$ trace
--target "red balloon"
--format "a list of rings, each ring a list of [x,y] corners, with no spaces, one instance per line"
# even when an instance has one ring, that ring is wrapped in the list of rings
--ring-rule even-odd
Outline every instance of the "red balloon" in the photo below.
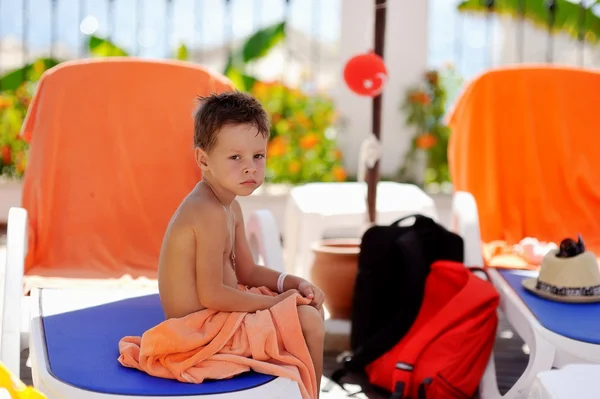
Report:
[[[381,93],[387,81],[388,73],[386,66],[383,59],[373,52],[365,53],[352,57],[346,64],[344,70],[344,79],[348,87],[356,94],[363,96],[375,97]]]

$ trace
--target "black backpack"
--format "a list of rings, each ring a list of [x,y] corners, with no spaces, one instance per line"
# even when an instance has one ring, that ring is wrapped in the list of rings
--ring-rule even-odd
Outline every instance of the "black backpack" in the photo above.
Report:
[[[354,289],[350,343],[351,353],[344,357],[342,367],[332,374],[332,381],[339,384],[341,379],[349,372],[361,372],[370,363],[388,351],[404,337],[416,319],[422,304],[426,278],[429,273],[431,264],[438,260],[464,261],[464,247],[462,238],[456,234],[449,231],[430,218],[422,215],[411,215],[400,219],[388,226],[373,226],[366,231],[362,238],[358,263],[358,271]],[[400,223],[414,217],[414,224],[402,227]]]

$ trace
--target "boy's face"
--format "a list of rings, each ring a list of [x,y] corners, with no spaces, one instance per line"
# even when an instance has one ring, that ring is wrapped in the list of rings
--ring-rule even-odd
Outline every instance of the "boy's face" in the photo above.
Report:
[[[266,157],[267,140],[254,126],[246,124],[224,125],[217,134],[218,135],[215,146],[207,153],[200,148],[196,148],[196,159],[199,166],[203,169],[203,173],[210,173],[216,183],[236,195],[245,196],[249,195],[263,183]]]

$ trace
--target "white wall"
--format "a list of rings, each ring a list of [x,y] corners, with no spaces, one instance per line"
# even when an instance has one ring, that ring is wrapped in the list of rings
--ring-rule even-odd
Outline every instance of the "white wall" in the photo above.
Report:
[[[428,53],[428,2],[421,0],[388,0],[384,57],[389,73],[389,80],[383,94],[382,127],[381,138],[384,151],[380,166],[380,173],[387,175],[395,174],[402,161],[412,133],[404,124],[404,118],[399,109],[406,89],[418,82],[427,67]],[[347,123],[340,133],[339,140],[350,172],[355,173],[358,160],[358,152],[362,141],[371,131],[371,100],[354,95],[341,81],[334,91],[335,100],[339,111]],[[340,74],[346,61],[354,55],[365,52],[373,48],[374,20],[374,0],[343,0],[342,7],[341,39],[339,48]]]

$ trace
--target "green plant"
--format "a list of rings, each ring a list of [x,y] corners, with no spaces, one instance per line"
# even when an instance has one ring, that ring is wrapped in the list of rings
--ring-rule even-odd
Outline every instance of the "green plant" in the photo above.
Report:
[[[223,73],[231,80],[238,90],[250,92],[258,79],[249,73],[248,68],[251,63],[260,59],[267,55],[273,48],[284,40],[286,36],[286,25],[284,21],[264,28],[259,30],[250,36],[242,46],[232,51],[229,56]]]
[[[7,178],[21,178],[25,171],[27,164],[27,156],[28,144],[20,135],[21,127],[31,100],[32,92],[33,88],[31,84],[26,84],[21,86],[15,90],[4,90],[0,96],[0,176]]]
[[[118,56],[116,57],[131,56],[128,52],[111,41],[91,34],[88,39],[88,49],[91,55],[95,57],[111,57]],[[174,59],[183,60],[188,60],[189,56],[187,47],[185,45],[181,44],[177,49],[173,57]]]
[[[296,184],[317,181],[344,181],[346,177],[346,172],[342,164],[342,154],[339,150],[336,143],[334,125],[337,117],[333,103],[328,97],[316,95],[309,96],[298,90],[289,88],[277,82],[269,83],[257,81],[253,86],[252,93],[263,105],[271,118],[271,134],[267,154],[267,178],[270,182]]]
[[[399,173],[400,177],[404,178],[410,165],[414,165],[416,156],[419,150],[426,153],[426,166],[423,184],[450,182],[447,153],[450,129],[443,121],[450,98],[460,86],[461,81],[452,65],[438,70],[431,70],[425,73],[421,82],[408,90],[401,107],[406,117],[406,124],[415,128],[415,134],[411,140],[411,145]]]
[[[600,37],[600,17],[592,10],[600,1],[587,1],[588,5],[582,10],[580,4],[571,0],[556,0],[555,7],[555,14],[552,26],[554,32],[563,32],[575,38],[579,38],[581,33],[581,38],[590,43],[597,44]],[[521,7],[523,7],[523,15],[525,19],[544,29],[548,28],[549,17],[548,0],[495,0],[492,12],[501,15],[507,15],[513,18],[518,18],[521,12]],[[463,0],[457,6],[458,10],[462,12],[488,12],[487,2],[480,0]]]
[[[4,91],[14,91],[28,84],[28,82],[37,82],[45,71],[59,64],[62,61],[52,58],[41,57],[33,61],[33,62],[15,70],[11,71],[0,77],[0,88]]]
[[[282,89],[295,103],[281,103],[281,108],[273,111],[290,119],[274,127],[274,137],[279,135],[284,136],[293,144],[301,144],[302,154],[307,165],[296,171],[297,164],[293,162],[284,163],[271,161],[270,165],[274,181],[291,181],[320,180],[318,176],[331,180],[343,180],[345,172],[341,167],[327,158],[332,156],[328,151],[332,141],[323,134],[329,126],[333,108],[328,101],[319,97],[309,98],[303,95],[296,95],[295,91],[286,88]],[[51,58],[39,58],[33,62],[15,70],[9,72],[0,78],[0,175],[19,178],[23,175],[26,165],[27,143],[18,136],[36,83],[45,71],[59,64],[62,60]],[[253,62],[263,57],[285,38],[285,23],[277,23],[254,33],[237,49],[232,52],[227,62],[224,73],[239,90],[253,92],[257,79],[248,73],[248,67]],[[91,57],[130,56],[125,50],[107,39],[92,35],[88,39],[87,47]],[[190,57],[186,45],[180,45],[172,57],[184,61]],[[308,123],[298,123],[301,113],[306,112],[305,117]],[[321,156],[327,153],[326,161],[314,159],[316,155]],[[269,98],[264,98],[272,108],[273,104]],[[302,106],[311,106],[311,109],[302,111]],[[338,152],[332,152],[337,158],[342,159]],[[304,139],[298,139],[303,133],[308,133]],[[312,139],[317,145],[308,146]],[[333,167],[325,171],[327,165]],[[286,123],[291,127],[283,128]]]

